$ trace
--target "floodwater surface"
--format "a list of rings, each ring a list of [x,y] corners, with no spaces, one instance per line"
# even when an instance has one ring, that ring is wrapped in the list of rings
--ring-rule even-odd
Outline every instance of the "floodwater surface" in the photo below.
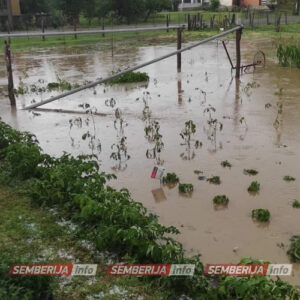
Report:
[[[182,73],[176,71],[176,56],[141,69],[150,75],[149,84],[118,86],[98,86],[43,106],[43,108],[84,111],[81,104],[88,103],[94,111],[106,114],[106,116],[96,116],[21,110],[24,106],[57,94],[57,92],[18,96],[18,111],[11,110],[7,98],[2,94],[0,102],[0,117],[18,130],[26,130],[36,134],[44,151],[56,156],[61,155],[64,151],[76,154],[97,152],[103,171],[115,173],[119,179],[110,183],[117,188],[126,187],[131,193],[134,200],[142,203],[152,212],[158,214],[162,223],[178,227],[182,233],[177,237],[189,254],[201,253],[203,263],[238,263],[241,258],[248,257],[265,260],[275,263],[290,263],[286,253],[291,235],[300,235],[300,209],[292,208],[292,201],[300,198],[300,134],[299,69],[280,68],[269,58],[265,68],[243,75],[239,81],[232,77],[228,60],[220,42],[212,42],[183,54]],[[81,84],[85,81],[107,76],[113,71],[154,59],[175,49],[175,45],[136,48],[122,46],[112,54],[109,50],[36,50],[19,53],[13,56],[15,85],[19,85],[19,76],[27,84],[37,83],[41,78],[40,85],[57,80],[57,76],[68,81]],[[159,156],[167,172],[175,172],[183,183],[193,183],[194,191],[190,198],[178,193],[178,186],[171,188],[161,185],[159,180],[149,178],[157,160],[146,157],[147,150],[153,149],[154,144],[145,137],[145,128],[150,120],[157,121],[160,127],[161,141],[165,144]],[[189,151],[180,135],[189,119],[197,126],[192,139],[200,141],[203,145],[196,150],[193,142]],[[126,137],[127,149],[130,159],[119,164],[110,157],[122,137]],[[268,42],[250,44],[243,42],[243,63],[250,63],[259,46],[268,47]],[[269,209],[271,216],[270,222],[266,224],[254,222],[251,217],[251,211],[257,208]],[[218,210],[213,204],[213,196],[226,194],[230,200],[227,207]],[[295,263],[293,277],[285,278],[295,284],[300,284],[300,267]],[[261,186],[259,193],[255,195],[249,194],[247,190],[251,182],[257,180]],[[221,185],[210,184],[205,179],[212,176],[220,176]],[[3,64],[0,68],[0,86],[7,84]],[[123,130],[119,128],[121,124],[114,114],[117,108],[122,112]],[[255,169],[260,173],[255,176],[244,175],[243,169]],[[232,164],[232,168],[223,168],[220,163],[226,159]],[[287,182],[282,179],[286,174],[296,178],[295,182]],[[234,42],[228,44],[229,51],[234,58]],[[216,130],[207,123],[213,120],[217,125]],[[96,137],[92,140],[86,133]]]

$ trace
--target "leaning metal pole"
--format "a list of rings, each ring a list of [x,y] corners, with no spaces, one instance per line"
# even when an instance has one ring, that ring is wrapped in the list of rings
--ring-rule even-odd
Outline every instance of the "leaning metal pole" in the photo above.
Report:
[[[125,74],[136,70],[152,64],[181,53],[192,49],[208,42],[219,38],[224,36],[242,29],[244,26],[240,25],[233,28],[213,36],[205,39],[196,43],[181,49],[170,53],[155,59],[125,70],[110,76],[82,86],[56,96],[37,103],[32,104],[24,108],[26,110],[35,108],[57,100],[74,94],[83,90],[91,88],[115,78],[116,78]]]

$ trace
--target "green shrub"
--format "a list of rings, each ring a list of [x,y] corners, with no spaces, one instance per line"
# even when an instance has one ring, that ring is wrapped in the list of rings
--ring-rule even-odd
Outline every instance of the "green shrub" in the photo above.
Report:
[[[257,175],[258,173],[258,171],[253,169],[244,169],[244,173],[248,175]]]
[[[232,164],[226,160],[221,162],[221,166],[225,168],[226,167],[227,167],[231,168],[232,166]]]
[[[12,177],[17,177],[23,180],[37,176],[38,166],[42,161],[42,157],[40,153],[40,150],[38,146],[34,144],[17,143],[8,146],[7,149],[4,164],[7,168],[6,171],[10,173]]]
[[[163,177],[162,182],[165,184],[174,184],[178,182],[179,180],[179,179],[175,173],[167,173],[167,175]]]
[[[18,263],[19,264],[28,264],[33,262],[24,260],[22,257],[12,257],[10,254],[0,253],[0,299],[7,300],[16,300],[20,299],[25,300],[31,300],[48,299],[52,292],[54,281],[53,277],[47,276],[13,276],[9,275],[10,265]]]
[[[116,84],[131,83],[141,82],[145,82],[149,80],[149,77],[147,73],[135,72],[130,72],[125,74],[110,80],[106,83],[112,84]]]
[[[258,192],[260,189],[260,183],[256,181],[253,181],[248,188],[248,192]]]
[[[291,243],[288,252],[287,252],[290,257],[291,261],[294,262],[300,262],[300,236],[294,236],[290,239],[291,241]]]
[[[296,200],[294,200],[292,206],[295,208],[300,208],[300,201]]]
[[[289,176],[284,176],[283,180],[284,179],[286,181],[295,181],[296,179],[296,178]]]
[[[191,184],[179,184],[179,191],[182,193],[192,193],[193,191],[193,185]]]
[[[215,196],[213,199],[213,202],[218,205],[228,205],[229,201],[229,198],[225,195],[217,195],[219,196]]]
[[[295,67],[300,68],[300,46],[296,45],[284,45],[280,44],[277,49],[277,57],[279,61],[280,66],[285,67]]]
[[[256,210],[252,210],[252,218],[258,220],[256,221],[264,222],[268,222],[270,218],[270,214],[269,210],[265,209],[254,209]]]
[[[218,0],[211,0],[210,5],[210,10],[215,12],[218,11],[218,10],[220,6],[220,1]]]
[[[214,184],[221,184],[221,181],[219,176],[214,176],[212,177],[207,179],[208,182]]]

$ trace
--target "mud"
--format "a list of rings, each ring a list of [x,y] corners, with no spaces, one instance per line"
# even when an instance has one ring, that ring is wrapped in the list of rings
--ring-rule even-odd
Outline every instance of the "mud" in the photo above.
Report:
[[[255,73],[243,74],[240,82],[232,78],[229,63],[221,43],[213,42],[183,54],[182,73],[176,71],[176,56],[141,70],[149,73],[150,79],[149,86],[126,86],[118,87],[100,86],[49,104],[45,108],[73,110],[83,110],[78,105],[88,103],[106,116],[94,116],[95,128],[91,117],[88,125],[84,122],[88,116],[82,116],[82,127],[70,126],[69,120],[80,116],[70,114],[42,112],[36,113],[19,110],[34,99],[38,101],[58,93],[54,92],[41,95],[27,95],[18,97],[18,111],[11,110],[7,97],[0,96],[0,117],[15,128],[30,131],[36,134],[45,152],[59,156],[65,151],[75,154],[91,153],[87,140],[82,140],[82,136],[88,131],[96,133],[96,139],[100,140],[102,149],[99,158],[103,171],[116,173],[119,179],[110,183],[118,188],[127,187],[136,201],[141,202],[152,212],[158,214],[162,223],[177,226],[182,233],[177,237],[184,245],[188,253],[201,253],[203,263],[237,263],[242,257],[250,257],[278,263],[289,263],[286,253],[290,236],[300,234],[300,210],[292,207],[292,201],[300,197],[300,166],[298,162],[300,155],[300,117],[299,86],[300,70],[280,68],[269,58],[265,69],[257,69]],[[108,75],[112,71],[152,59],[173,50],[176,45],[121,49],[112,56],[110,51],[83,50],[79,52],[46,50],[19,53],[14,56],[14,75],[17,87],[19,77],[26,73],[30,76],[23,81],[28,84],[43,79],[47,82],[55,81],[58,73],[60,78],[79,83]],[[152,114],[151,119],[159,121],[164,147],[161,156],[167,172],[175,172],[183,183],[193,183],[194,191],[191,197],[185,197],[179,194],[177,186],[170,188],[149,177],[156,160],[146,158],[146,150],[154,146],[145,138],[143,115],[143,96],[147,99]],[[117,142],[120,134],[114,127],[114,111],[117,107],[121,109],[124,121],[129,125],[124,127],[130,158],[123,167],[123,171],[114,170],[115,163],[110,157],[112,145]],[[195,158],[184,161],[180,155],[185,151],[180,134],[187,120],[193,120],[196,126],[195,138],[203,143],[202,148],[194,150]],[[208,139],[207,115],[204,110],[209,104],[217,110],[213,115],[223,126],[222,131],[217,130],[215,143]],[[263,225],[252,221],[250,212],[256,208],[267,208],[271,213],[270,223]],[[259,46],[243,42],[244,63],[250,63]],[[230,200],[227,208],[216,210],[212,202],[213,196],[226,194]],[[206,178],[220,175],[221,185],[210,184],[205,180],[200,180],[193,170],[201,170]],[[247,189],[253,179],[261,183],[261,191],[255,196],[248,194]],[[287,279],[293,283],[300,284],[300,266],[295,264],[293,277]],[[244,175],[242,170],[251,168],[258,170],[259,174],[255,176]],[[6,85],[5,70],[0,67],[0,86]],[[105,100],[112,98],[116,100],[115,108],[105,105]],[[297,181],[288,183],[283,180],[284,175],[296,177]],[[232,164],[232,168],[223,168],[220,163],[226,159]],[[229,52],[234,56],[234,43],[228,43]],[[283,111],[278,115],[278,103],[282,105]],[[282,88],[282,96],[278,91]]]

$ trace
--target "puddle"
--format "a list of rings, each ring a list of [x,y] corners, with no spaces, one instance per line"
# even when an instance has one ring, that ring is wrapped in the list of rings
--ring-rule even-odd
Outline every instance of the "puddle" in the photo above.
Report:
[[[175,57],[141,69],[150,75],[149,87],[141,86],[116,87],[100,86],[43,106],[48,109],[83,110],[78,106],[87,103],[107,116],[93,116],[39,111],[38,115],[22,110],[12,111],[7,100],[0,95],[0,117],[15,128],[36,134],[44,151],[53,155],[60,155],[65,151],[76,154],[99,152],[95,144],[101,143],[100,163],[102,170],[117,174],[118,180],[110,183],[117,188],[127,187],[136,201],[141,202],[152,211],[159,215],[162,224],[178,226],[182,234],[177,237],[184,245],[188,253],[201,253],[203,263],[237,263],[241,257],[249,257],[270,261],[274,263],[289,263],[286,249],[279,248],[277,244],[289,245],[289,237],[300,233],[300,219],[299,210],[292,208],[291,202],[300,196],[300,135],[299,69],[278,68],[272,61],[268,61],[266,67],[252,74],[243,75],[240,82],[232,78],[225,52],[220,43],[213,42],[183,54],[182,73],[177,73]],[[14,55],[14,74],[17,87],[19,78],[25,71],[29,77],[23,81],[29,84],[43,79],[47,82],[55,81],[57,74],[63,79],[79,83],[108,75],[114,70],[150,60],[174,50],[176,45],[122,49],[112,57],[109,51],[88,50],[74,53],[63,50],[45,50],[32,53],[27,51]],[[190,198],[180,196],[177,185],[171,189],[150,178],[156,160],[146,158],[147,151],[156,145],[145,137],[145,107],[146,103],[151,111],[150,120],[159,121],[159,130],[164,146],[160,154],[167,172],[175,172],[183,183],[191,183],[195,188]],[[126,136],[127,153],[131,158],[122,162],[121,171],[114,170],[116,163],[111,157],[112,145],[120,143],[120,136]],[[193,120],[197,130],[192,138],[204,144],[197,149],[187,149],[180,136],[187,120]],[[271,212],[270,224],[260,226],[251,219],[251,210],[263,207]],[[40,95],[27,95],[17,98],[19,108],[34,100],[39,101],[57,94],[53,92]],[[216,211],[212,200],[215,196],[225,194],[230,200],[227,208]],[[247,52],[244,63],[250,63],[257,49],[245,43],[242,50]],[[248,193],[247,189],[252,180],[257,180],[261,186],[259,194],[253,196]],[[208,127],[209,114],[203,111],[211,106],[216,110],[211,112],[211,119],[217,119],[218,128]],[[115,108],[121,109],[124,126],[115,125]],[[294,276],[288,279],[292,283],[300,283],[300,267],[295,265]],[[213,176],[220,176],[221,185],[209,184],[205,179]],[[244,169],[257,169],[259,174],[251,177],[243,174]],[[0,87],[6,83],[5,70],[0,69]],[[70,127],[70,121],[81,117],[81,126]],[[286,182],[282,179],[286,174],[296,178],[296,182]],[[220,163],[226,159],[232,164],[232,168],[223,168]],[[114,108],[104,103],[112,97],[116,102]],[[82,137],[88,132],[94,137],[94,146],[90,144],[91,139]],[[228,43],[229,52],[234,54],[234,44]],[[205,175],[195,174],[193,170],[200,170]],[[282,113],[278,114],[278,107],[282,103]],[[282,95],[274,94],[282,88]]]

